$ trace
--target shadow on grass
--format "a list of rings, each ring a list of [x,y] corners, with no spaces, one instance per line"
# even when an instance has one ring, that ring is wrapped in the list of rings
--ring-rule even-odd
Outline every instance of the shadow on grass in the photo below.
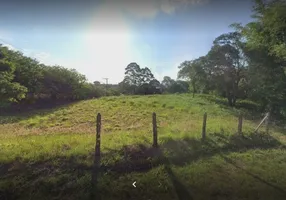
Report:
[[[254,103],[255,102],[247,101],[237,101],[235,106],[233,108],[238,109],[240,109],[240,113],[233,111],[235,110],[230,110],[232,109],[231,105],[230,107],[227,100],[220,97],[212,96],[205,96],[205,98],[209,101],[217,104],[221,106],[220,107],[225,109],[231,111],[232,114],[238,117],[239,114],[243,114],[243,116],[245,119],[252,120],[258,120],[263,118],[262,109],[259,105]]]
[[[184,166],[196,161],[201,158],[206,158],[218,155],[222,157],[227,162],[264,184],[276,190],[281,193],[286,194],[285,190],[274,184],[248,171],[229,158],[224,155],[233,152],[245,152],[252,149],[262,149],[285,148],[280,142],[270,135],[262,133],[250,134],[243,137],[235,135],[228,137],[220,133],[210,134],[205,141],[193,138],[185,138],[181,140],[174,140],[169,138],[158,148],[154,148],[141,144],[125,146],[119,150],[109,150],[105,153],[101,153],[101,167],[97,169],[99,174],[97,178],[111,171],[117,177],[133,172],[142,173],[146,172],[157,166],[163,166],[166,173],[172,183],[178,199],[193,199],[192,188],[187,187],[183,184],[172,170],[172,166]],[[42,197],[46,197],[42,199],[100,199],[101,195],[100,190],[97,185],[92,186],[91,175],[93,172],[93,154],[88,155],[68,157],[58,157],[33,164],[19,160],[9,164],[0,165],[0,179],[6,180],[4,188],[0,188],[0,199],[20,199],[25,196],[23,199],[36,199]],[[115,156],[119,159],[113,162],[106,162],[105,158],[111,158]],[[90,197],[90,193],[95,190],[97,191],[96,196]]]
[[[36,104],[30,105],[17,105],[10,107],[6,109],[0,109],[0,124],[4,124],[13,123],[19,122],[19,121],[31,118],[37,115],[42,116],[55,112],[59,110],[64,109],[81,101],[60,101],[58,102],[41,102]]]
[[[186,187],[179,179],[174,173],[171,167],[171,162],[167,159],[169,158],[165,157],[163,152],[160,152],[164,165],[164,169],[168,175],[172,183],[175,190],[177,196],[179,200],[192,200],[194,199],[191,192],[191,189]]]
[[[252,133],[246,136],[233,135],[228,137],[220,133],[213,133],[204,141],[194,138],[186,138],[179,140],[168,139],[158,148],[149,147],[143,144],[132,145],[123,147],[120,151],[110,149],[107,153],[103,154],[103,157],[111,157],[116,154],[120,154],[123,159],[112,165],[107,165],[101,164],[101,169],[105,171],[113,171],[123,173],[127,173],[135,171],[140,171],[144,172],[155,166],[159,165],[167,161],[163,155],[166,154],[169,162],[174,165],[181,166],[205,157],[210,157],[220,153],[243,152],[253,149],[286,148],[277,139],[266,133]]]
[[[175,190],[179,199],[192,199],[192,188],[186,188],[173,173],[171,166],[184,166],[200,159],[220,155],[229,163],[230,159],[222,155],[233,152],[245,152],[254,149],[262,149],[285,148],[285,146],[272,136],[264,133],[253,133],[246,136],[241,136],[235,135],[228,137],[220,133],[215,133],[204,141],[193,138],[186,138],[182,140],[175,140],[169,139],[158,148],[147,147],[141,144],[123,147],[121,154],[124,158],[123,160],[111,165],[106,165],[102,164],[102,168],[103,172],[109,172],[111,171],[120,174],[135,172],[146,172],[154,167],[164,165],[164,168],[173,184]],[[286,196],[286,191],[266,180],[264,180],[257,175],[251,173],[241,167],[240,169],[237,164],[237,168],[244,171],[245,173]],[[104,155],[106,157],[110,156],[114,152],[110,151]],[[233,165],[236,162],[232,162]]]
[[[26,162],[19,159],[11,163],[4,164],[0,164],[0,200],[29,199],[72,199],[89,199],[88,195],[92,188],[90,178],[92,167],[92,163],[86,165],[84,161],[88,159],[93,159],[86,156],[79,156],[63,157],[58,156],[51,159],[44,160],[39,162]]]

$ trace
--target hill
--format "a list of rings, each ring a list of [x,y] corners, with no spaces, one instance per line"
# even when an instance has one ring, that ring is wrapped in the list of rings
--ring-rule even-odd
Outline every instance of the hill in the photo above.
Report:
[[[275,199],[286,199],[286,173],[285,144],[286,140],[285,131],[277,126],[271,125],[269,135],[264,132],[263,126],[257,134],[252,132],[264,115],[257,113],[256,104],[251,102],[238,102],[238,108],[229,108],[222,99],[205,95],[198,95],[193,98],[190,94],[183,95],[160,95],[105,97],[99,99],[87,100],[51,109],[41,110],[21,114],[0,116],[0,136],[1,140],[0,169],[0,199],[89,199],[91,191],[91,180],[94,157],[95,137],[95,122],[97,113],[101,113],[102,117],[101,153],[101,168],[95,189],[102,199]],[[159,149],[152,148],[152,112],[157,112]],[[208,115],[207,124],[207,141],[201,141],[202,118],[206,111]],[[243,128],[243,136],[237,135],[237,119],[240,114],[244,115]],[[253,108],[252,112],[243,108],[246,104]],[[136,180],[136,188],[131,185]]]

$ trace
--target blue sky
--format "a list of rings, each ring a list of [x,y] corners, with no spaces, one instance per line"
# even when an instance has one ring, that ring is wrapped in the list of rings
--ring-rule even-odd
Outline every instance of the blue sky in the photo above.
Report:
[[[24,1],[11,0],[1,4],[0,11],[0,42],[12,48],[22,51],[25,55],[33,57],[46,64],[52,65],[56,64],[75,69],[86,75],[89,81],[97,80],[103,82],[103,78],[109,78],[109,83],[118,83],[124,78],[124,68],[131,62],[136,62],[142,67],[149,67],[157,79],[161,80],[166,75],[176,79],[179,64],[185,60],[190,60],[206,54],[210,48],[214,39],[219,35],[231,31],[229,25],[234,22],[240,22],[244,24],[250,21],[251,9],[252,4],[251,0],[162,0],[155,1],[145,0],[117,0],[93,1],[89,0],[73,1],[41,1],[36,2],[28,0]]]

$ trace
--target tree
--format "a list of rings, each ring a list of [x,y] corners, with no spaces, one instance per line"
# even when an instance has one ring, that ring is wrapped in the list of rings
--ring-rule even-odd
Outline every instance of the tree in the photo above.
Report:
[[[24,86],[28,89],[28,93],[27,98],[32,98],[36,95],[39,94],[42,88],[43,70],[42,65],[38,64],[40,63],[34,59],[25,56],[21,53],[22,52],[9,50],[7,47],[4,47],[0,46],[0,51],[7,62],[13,63],[15,69],[14,70],[14,76],[13,81],[18,83]]]
[[[102,84],[98,81],[94,81],[93,84],[97,86],[101,85]]]
[[[125,69],[125,76],[123,81],[126,87],[128,85],[129,87],[127,88],[133,90],[133,94],[137,93],[136,92],[136,88],[139,86],[140,86],[141,81],[140,78],[141,80],[140,74],[141,76],[141,71],[140,67],[137,63],[133,62],[134,63],[130,63]]]
[[[128,65],[125,69],[125,75],[124,80],[120,83],[120,87],[123,92],[126,93],[131,94],[129,93],[136,94],[149,94],[150,92],[150,85],[149,85],[151,81],[155,80],[154,76],[149,68],[145,67],[146,68],[140,68],[140,67],[137,63],[133,62]]]
[[[172,87],[171,86],[171,91],[173,91],[173,93],[187,93],[189,90],[189,85],[187,81],[179,80],[178,79]]]
[[[15,67],[13,64],[2,59],[1,61],[0,59],[0,98],[2,102],[6,102],[17,101],[22,99],[25,98],[25,95],[27,91],[27,88],[23,86],[16,82],[13,82]]]
[[[165,76],[162,81],[161,83],[163,91],[169,93],[183,93],[188,92],[189,85],[188,82],[180,80],[174,81],[176,80],[171,79],[169,76]]]
[[[70,100],[79,99],[79,92],[83,85],[86,81],[86,77],[84,75],[80,74],[74,69],[69,69],[59,66],[54,66],[50,67],[45,67],[44,72],[44,81],[43,79],[44,90],[43,92],[50,95],[50,96],[53,100],[60,99]]]
[[[4,101],[20,101],[24,104],[37,103],[35,102],[44,99],[49,101],[52,100],[73,100],[97,97],[102,96],[102,89],[96,85],[87,82],[86,77],[73,69],[68,69],[61,66],[48,66],[40,63],[36,60],[23,55],[22,52],[10,50],[6,47],[0,46],[0,99],[1,103]],[[112,91],[113,95],[116,91]]]
[[[281,0],[271,1],[265,2],[261,0],[256,0],[256,1],[253,11],[254,12],[253,17],[254,21],[243,27],[241,26],[237,28],[242,34],[245,37],[247,50],[247,54],[249,65],[248,77],[251,88],[249,95],[250,98],[262,104],[263,108],[267,108],[272,111],[273,114],[280,114],[281,110],[285,109],[286,89],[285,91],[286,79],[285,75],[286,59],[286,2]]]
[[[203,61],[204,57],[200,57],[200,58],[190,61],[184,61],[184,62],[180,64],[179,68],[178,77],[179,78],[187,79],[191,84],[193,93],[193,97],[199,88],[204,88],[202,87],[206,85],[206,73],[204,68],[204,64]]]
[[[255,15],[253,15],[254,21],[246,25],[244,33],[247,38],[248,46],[254,48],[264,48],[268,51],[269,55],[273,56],[279,61],[283,61],[285,65],[286,55],[286,0],[265,1],[261,0],[256,0],[256,2],[253,10]]]
[[[161,81],[162,88],[164,91],[169,92],[170,92],[170,88],[173,87],[171,86],[175,84],[175,80],[172,79],[168,76],[164,76],[162,82]]]
[[[246,57],[244,53],[245,49],[245,44],[242,37],[241,33],[237,32],[229,32],[231,33],[223,34],[216,38],[213,43],[214,45],[208,53],[207,58],[209,59],[211,72],[212,80],[215,84],[216,88],[220,95],[227,97],[230,106],[234,106],[239,94],[239,88],[240,82],[244,77],[242,72],[246,70],[247,66]]]
[[[152,79],[154,80],[151,80],[149,84],[150,90],[150,91],[153,95],[155,93],[157,94],[161,94],[162,92],[161,84],[160,83],[157,79]]]

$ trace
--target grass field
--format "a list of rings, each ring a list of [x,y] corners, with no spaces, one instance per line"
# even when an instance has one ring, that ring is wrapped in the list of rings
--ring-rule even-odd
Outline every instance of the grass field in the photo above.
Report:
[[[194,98],[190,95],[177,95],[132,96],[108,97],[83,101],[48,110],[41,110],[9,116],[0,116],[0,199],[52,199],[71,200],[90,199],[91,189],[91,178],[93,162],[95,141],[95,123],[96,115],[99,111],[102,116],[101,157],[101,168],[94,191],[102,199],[171,199],[220,199],[227,200],[248,199],[265,199],[286,200],[286,132],[282,128],[271,126],[269,135],[263,132],[264,128],[254,135],[253,131],[263,116],[252,111],[241,108],[232,108],[225,106],[223,100],[210,96],[198,96]],[[152,148],[152,112],[157,112],[159,149]],[[206,141],[201,141],[202,118],[204,111],[208,113]],[[243,124],[244,137],[237,136],[237,118],[240,113],[245,117]],[[136,180],[136,189],[131,185]]]

